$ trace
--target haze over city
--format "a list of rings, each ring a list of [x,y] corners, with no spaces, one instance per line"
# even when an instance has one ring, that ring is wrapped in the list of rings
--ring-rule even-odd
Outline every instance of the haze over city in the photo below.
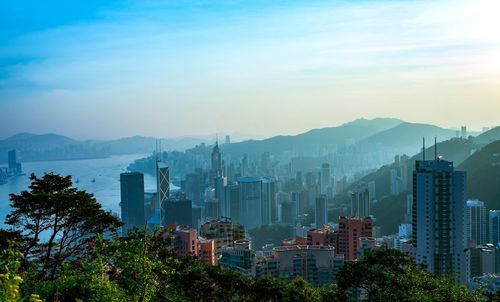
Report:
[[[138,0],[40,1],[0,0],[0,301],[142,301],[238,301],[245,302],[392,301],[481,302],[500,300],[500,0],[212,0]]]
[[[438,1],[214,1],[106,1],[86,1],[82,3],[1,1],[0,9],[0,139],[22,132],[46,133],[53,132],[80,139],[121,137],[135,135],[173,137],[214,133],[227,130],[268,137],[280,134],[296,134],[314,128],[336,126],[360,117],[371,118],[385,116],[455,128],[466,123],[471,130],[497,125],[500,108],[500,35],[499,2],[494,0],[466,1]]]

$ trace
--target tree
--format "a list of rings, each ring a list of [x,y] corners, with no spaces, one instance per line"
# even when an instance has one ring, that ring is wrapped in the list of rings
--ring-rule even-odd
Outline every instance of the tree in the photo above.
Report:
[[[118,227],[122,225],[121,221],[108,211],[104,211],[93,195],[72,187],[71,175],[65,177],[53,173],[49,173],[38,179],[35,174],[30,175],[31,184],[28,191],[23,191],[19,194],[10,194],[11,206],[14,210],[6,217],[6,224],[10,225],[25,238],[24,245],[22,251],[24,261],[23,266],[27,265],[27,259],[32,259],[40,266],[43,277],[54,278],[63,263],[69,260],[76,260],[83,255],[82,250],[88,248],[89,244],[94,241],[96,235],[108,232],[115,233]]]
[[[482,301],[480,292],[471,292],[465,286],[454,283],[453,277],[440,277],[429,274],[424,268],[416,264],[414,260],[407,255],[397,250],[383,248],[366,253],[360,261],[347,263],[337,274],[338,290],[343,293],[344,300],[348,301],[352,297],[362,298],[364,295],[370,301]]]

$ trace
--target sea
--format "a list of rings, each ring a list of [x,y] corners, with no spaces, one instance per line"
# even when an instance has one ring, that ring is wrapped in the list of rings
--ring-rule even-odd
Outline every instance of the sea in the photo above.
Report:
[[[147,156],[147,154],[112,156],[107,158],[78,160],[46,161],[21,163],[23,171],[26,175],[17,176],[10,179],[7,184],[0,185],[0,227],[5,227],[5,217],[11,210],[10,205],[9,194],[19,194],[21,191],[29,189],[30,182],[29,177],[31,173],[35,173],[37,177],[41,177],[46,173],[53,172],[64,176],[71,175],[73,180],[73,186],[91,193],[93,193],[98,202],[102,204],[103,208],[117,214],[120,218],[120,173],[127,172],[127,166],[135,160]],[[146,174],[144,176],[145,192],[156,192],[156,177]]]

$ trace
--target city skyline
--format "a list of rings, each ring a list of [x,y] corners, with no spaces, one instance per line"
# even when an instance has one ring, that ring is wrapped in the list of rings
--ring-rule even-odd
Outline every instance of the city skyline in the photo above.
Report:
[[[258,1],[250,4],[238,1],[199,2],[192,4],[180,2],[89,2],[75,7],[57,1],[25,4],[9,1],[0,4],[0,15],[4,25],[0,31],[0,110],[4,115],[0,123],[0,138],[20,132],[59,133],[80,139],[121,137],[135,135],[174,137],[219,132],[225,129],[262,136],[296,134],[312,129],[342,124],[360,117],[371,118],[382,116],[398,117],[406,121],[428,123],[450,128],[465,124],[473,130],[496,125],[500,94],[500,44],[499,21],[494,14],[500,6],[496,1],[362,1],[357,3],[316,1],[268,2]],[[436,112],[447,112],[446,120],[429,112],[430,107]]]

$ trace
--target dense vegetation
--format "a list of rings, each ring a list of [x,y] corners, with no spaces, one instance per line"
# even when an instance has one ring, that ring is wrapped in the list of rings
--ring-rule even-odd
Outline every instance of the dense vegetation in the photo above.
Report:
[[[438,278],[427,273],[407,256],[395,250],[382,249],[367,254],[363,260],[347,264],[337,275],[337,284],[319,288],[311,285],[299,278],[291,282],[280,279],[260,279],[241,275],[204,264],[193,258],[180,258],[167,248],[171,245],[167,236],[162,236],[164,231],[150,235],[139,230],[124,237],[116,238],[116,229],[121,223],[108,212],[103,210],[91,194],[71,188],[71,178],[47,173],[40,179],[33,175],[30,190],[11,196],[13,210],[5,222],[14,228],[1,231],[0,277],[0,301],[330,301],[349,301],[356,297],[366,298],[372,301],[479,301],[487,299],[479,292],[471,292],[463,286],[454,284],[451,278]]]

